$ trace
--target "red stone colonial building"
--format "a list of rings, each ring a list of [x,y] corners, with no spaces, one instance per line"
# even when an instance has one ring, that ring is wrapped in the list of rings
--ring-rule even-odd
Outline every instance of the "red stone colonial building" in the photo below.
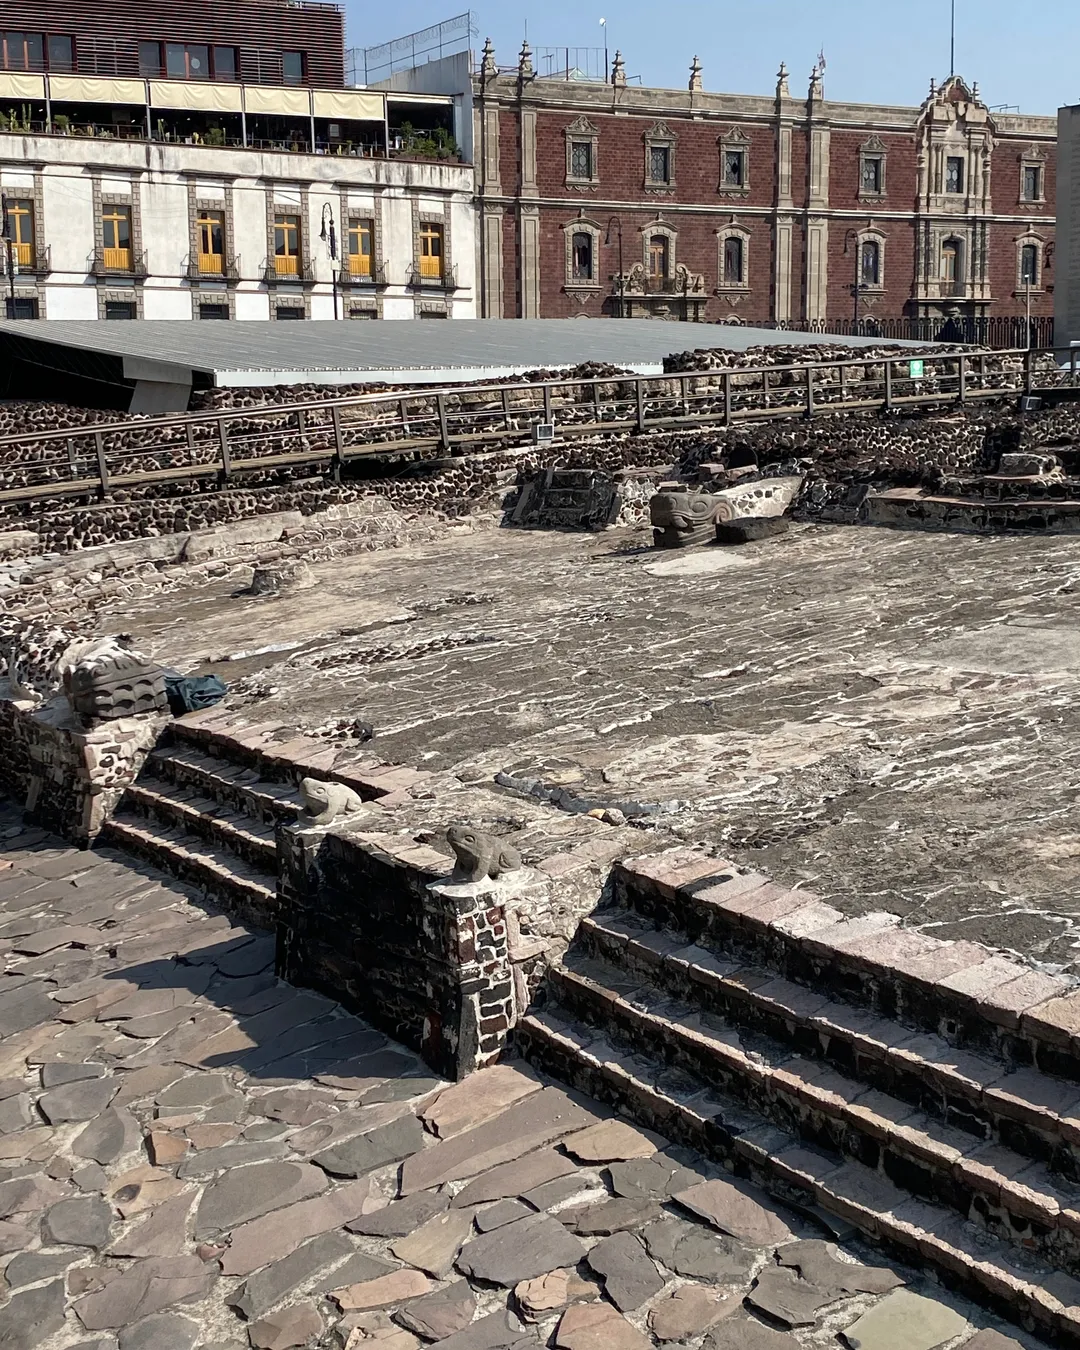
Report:
[[[1056,120],[992,111],[959,76],[934,86],[920,108],[828,102],[820,71],[814,70],[806,97],[794,97],[782,66],[773,98],[708,93],[696,57],[686,91],[629,85],[618,54],[608,83],[536,75],[527,45],[515,70],[499,70],[489,42],[473,84],[482,312],[491,317],[651,316],[753,324],[836,325],[862,320],[973,318],[1052,315]]]

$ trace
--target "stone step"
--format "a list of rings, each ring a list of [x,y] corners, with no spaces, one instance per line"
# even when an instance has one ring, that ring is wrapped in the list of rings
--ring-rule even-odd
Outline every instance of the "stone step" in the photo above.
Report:
[[[214,801],[268,825],[295,822],[301,808],[300,799],[294,783],[265,780],[251,768],[185,745],[167,745],[156,748],[148,757],[144,772],[182,788],[195,789]]]
[[[1053,1176],[1045,1165],[934,1119],[923,1112],[760,1033],[742,1033],[720,1018],[671,1000],[605,961],[573,956],[550,972],[550,988],[561,1012],[621,1040],[656,1063],[670,1065],[805,1142],[869,1167],[912,1195],[955,1211],[997,1237],[1035,1251],[1072,1273],[1080,1275],[1080,1187]]]
[[[156,777],[143,776],[125,791],[120,807],[143,817],[155,819],[168,827],[178,826],[187,832],[234,854],[241,860],[276,884],[277,868],[277,852],[273,827],[202,793],[193,787],[179,786]]]
[[[873,1243],[912,1265],[931,1268],[944,1285],[958,1289],[1015,1322],[1046,1335],[1055,1344],[1080,1348],[1080,1281],[1026,1251],[994,1237],[949,1210],[917,1199],[866,1165],[801,1143],[796,1136],[771,1124],[715,1091],[686,1071],[659,1067],[646,1056],[629,1054],[591,1027],[563,1019],[556,1010],[527,1013],[516,1030],[517,1043],[533,1065],[613,1106],[645,1126],[727,1163],[738,1176],[752,1179],[837,1232],[851,1224]]]
[[[809,1059],[818,1061],[926,1113],[933,1119],[1047,1165],[1069,1182],[1080,1182],[1080,1086],[1024,1066],[1011,1065],[988,1054],[956,1049],[939,1033],[911,1030],[893,1019],[843,1003],[759,967],[724,960],[688,941],[686,934],[656,931],[630,911],[604,911],[585,917],[577,933],[577,946],[581,953],[608,961],[625,973],[752,1033],[761,1033]]]
[[[209,845],[183,828],[121,810],[107,821],[99,837],[99,842],[143,859],[182,881],[194,886],[233,918],[263,929],[273,929],[277,918],[277,896],[275,882],[264,872],[256,870],[232,853]]]
[[[761,874],[746,874],[720,859],[686,855],[690,850],[618,862],[613,871],[613,901],[646,921],[654,930],[673,930],[723,960],[771,972],[803,987],[895,1021],[910,1029],[939,1035],[954,1048],[984,1054],[1017,1066],[1032,1066],[1049,1075],[1080,1083],[1080,993],[1074,980],[1044,973],[966,941],[945,941],[902,927],[896,914],[871,914],[851,919],[810,893],[777,885]]]

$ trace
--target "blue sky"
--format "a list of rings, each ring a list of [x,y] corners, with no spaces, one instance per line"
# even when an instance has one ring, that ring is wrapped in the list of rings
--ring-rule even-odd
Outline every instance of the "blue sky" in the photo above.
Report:
[[[781,58],[790,68],[792,94],[802,94],[819,49],[827,55],[826,96],[838,100],[916,104],[926,95],[931,75],[942,78],[949,69],[949,0],[738,0],[702,0],[545,0],[541,3],[479,0],[474,10],[480,38],[492,36],[500,65],[514,61],[527,23],[531,45],[604,46],[600,17],[608,19],[609,47],[623,49],[629,75],[640,75],[644,85],[684,86],[693,54],[701,56],[707,90],[742,93],[771,93]],[[988,104],[1019,105],[1022,112],[1051,114],[1063,103],[1080,103],[1080,3],[1065,0],[957,0],[957,72],[978,83]],[[444,7],[412,0],[399,0],[388,8],[347,0],[349,46],[367,46],[413,31],[463,10],[451,0]]]

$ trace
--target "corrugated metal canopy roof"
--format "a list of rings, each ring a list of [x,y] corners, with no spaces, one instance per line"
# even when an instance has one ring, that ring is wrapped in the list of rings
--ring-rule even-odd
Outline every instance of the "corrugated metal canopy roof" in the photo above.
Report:
[[[566,368],[589,362],[609,363],[644,374],[658,373],[667,355],[697,348],[716,347],[739,351],[759,345],[802,345],[832,342],[871,346],[883,341],[721,325],[641,320],[540,320],[379,321],[375,322],[323,321],[288,323],[273,321],[208,322],[188,321],[0,321],[0,348],[13,338],[24,355],[39,347],[41,361],[49,365],[49,354],[39,343],[67,350],[77,361],[79,352],[120,359],[125,379],[191,380],[216,386],[291,383],[427,382],[495,378],[541,368]]]

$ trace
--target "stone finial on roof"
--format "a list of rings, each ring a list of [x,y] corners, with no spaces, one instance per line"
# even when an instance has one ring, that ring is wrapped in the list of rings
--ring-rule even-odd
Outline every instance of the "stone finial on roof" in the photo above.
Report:
[[[980,101],[979,96],[979,85],[977,81],[971,85],[971,99],[973,103],[977,103]]]
[[[519,78],[532,78],[534,73],[532,61],[532,52],[527,40],[524,40],[519,55],[519,69],[518,67]]]
[[[823,98],[823,78],[821,68],[816,63],[811,71],[808,96],[811,100],[815,100]]]
[[[690,73],[689,88],[690,92],[698,92],[703,91],[703,84],[702,65],[697,55],[695,55],[690,68]]]
[[[932,99],[937,96],[937,86],[935,77],[931,77],[930,82],[929,97]]]
[[[788,75],[788,69],[785,62],[782,61],[777,76],[776,97],[790,97],[790,91]]]
[[[490,37],[485,39],[482,53],[481,76],[486,77],[492,77],[497,75],[497,67],[495,59],[495,49],[492,41]]]
[[[615,86],[625,86],[627,82],[625,63],[620,50],[616,50],[613,60],[611,74],[611,83]]]

